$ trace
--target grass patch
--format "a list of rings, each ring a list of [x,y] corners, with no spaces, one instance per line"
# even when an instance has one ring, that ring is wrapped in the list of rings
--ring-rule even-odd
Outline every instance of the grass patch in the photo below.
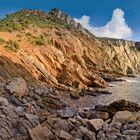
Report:
[[[45,13],[41,13],[38,11],[34,12],[36,13],[31,13],[30,9],[29,11],[20,11],[10,15],[7,15],[5,19],[0,20],[0,30],[3,31],[13,32],[14,31],[21,31],[26,29],[30,25],[32,25],[36,27],[36,26],[40,28],[47,28],[45,27],[52,28],[64,28],[68,30],[71,30],[72,28],[72,26],[67,24],[68,23],[64,23],[66,22],[54,16],[46,16],[46,14]]]
[[[35,36],[34,36],[30,34],[27,35],[29,36],[27,36],[29,41],[30,41],[31,44],[39,46],[42,46],[46,44],[46,40],[44,36],[43,35]]]
[[[8,41],[7,41],[5,46],[4,46],[6,51],[15,52],[17,52],[20,48],[19,44],[17,42],[10,40]]]
[[[3,45],[5,42],[6,41],[2,38],[0,38],[0,45]]]

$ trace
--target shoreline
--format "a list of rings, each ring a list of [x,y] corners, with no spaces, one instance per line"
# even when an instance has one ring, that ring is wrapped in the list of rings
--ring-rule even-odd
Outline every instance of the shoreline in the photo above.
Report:
[[[117,101],[112,103],[107,106],[100,105],[96,105],[91,108],[81,108],[77,105],[67,101],[59,96],[62,91],[67,97],[65,98],[71,98],[69,93],[45,86],[42,85],[38,86],[27,87],[26,83],[23,79],[19,78],[15,78],[10,81],[0,85],[1,96],[0,94],[0,128],[1,126],[0,132],[2,139],[22,139],[29,140],[27,139],[38,140],[63,140],[81,140],[85,139],[92,140],[99,140],[106,139],[110,140],[114,138],[127,138],[131,139],[133,137],[132,132],[134,131],[136,135],[140,133],[137,129],[135,132],[133,128],[131,133],[131,131],[126,131],[129,127],[129,123],[133,124],[134,128],[140,128],[140,114],[137,112],[140,111],[140,106],[135,103],[123,100]],[[105,95],[111,93],[106,91],[90,88],[83,91],[82,95],[87,94],[91,97],[100,96],[103,91]],[[70,99],[76,102],[81,99]],[[136,137],[139,138],[139,135]]]

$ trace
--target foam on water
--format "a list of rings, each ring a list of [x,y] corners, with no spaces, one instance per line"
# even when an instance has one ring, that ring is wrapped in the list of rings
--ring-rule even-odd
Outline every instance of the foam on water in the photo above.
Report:
[[[133,79],[126,79],[126,82],[133,83],[139,82],[137,80]]]

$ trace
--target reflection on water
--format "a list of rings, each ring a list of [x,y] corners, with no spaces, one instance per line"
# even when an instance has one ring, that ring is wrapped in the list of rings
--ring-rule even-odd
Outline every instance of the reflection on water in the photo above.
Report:
[[[96,100],[95,98],[97,104],[108,104],[112,102],[117,100],[124,99],[138,103],[140,106],[140,77],[136,77],[138,78],[127,78],[126,81],[122,82],[111,82],[110,85],[113,86],[106,89],[110,91],[114,94],[110,95],[102,95],[98,97],[96,97]]]

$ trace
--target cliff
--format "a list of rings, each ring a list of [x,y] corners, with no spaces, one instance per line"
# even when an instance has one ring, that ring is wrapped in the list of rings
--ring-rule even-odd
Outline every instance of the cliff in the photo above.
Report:
[[[3,78],[8,79],[14,77],[23,77],[28,83],[41,82],[46,83],[57,87],[65,89],[78,88],[84,88],[88,86],[99,87],[105,87],[109,84],[104,80],[116,79],[114,78],[121,76],[134,75],[139,73],[140,69],[140,63],[139,61],[140,53],[138,49],[139,43],[137,43],[130,41],[121,40],[105,38],[98,38],[93,35],[79,24],[74,21],[70,16],[64,13],[57,9],[53,9],[50,13],[45,13],[41,11],[31,10],[23,10],[8,16],[4,19],[0,21],[0,74]]]

